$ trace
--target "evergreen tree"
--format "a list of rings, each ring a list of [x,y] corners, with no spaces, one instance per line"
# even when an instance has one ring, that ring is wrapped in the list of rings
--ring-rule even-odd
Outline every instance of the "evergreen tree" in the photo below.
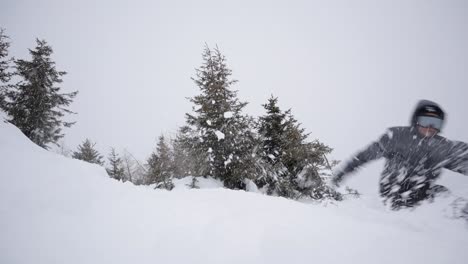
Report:
[[[246,145],[242,145],[249,136],[241,133],[248,132],[248,126],[247,117],[243,116],[241,112],[247,103],[241,102],[237,99],[237,91],[231,90],[231,86],[237,82],[236,80],[230,80],[231,70],[227,68],[226,59],[217,48],[212,51],[207,45],[203,54],[203,64],[197,70],[197,76],[193,79],[195,84],[199,87],[201,94],[189,99],[194,104],[193,113],[186,115],[187,124],[185,134],[191,136],[196,135],[186,140],[192,144],[191,151],[197,154],[197,158],[202,159],[203,166],[199,167],[198,174],[204,176],[212,176],[221,179],[228,188],[244,188],[243,179],[246,175],[241,173],[237,166],[242,159],[241,157],[250,151],[245,151]]]
[[[268,103],[263,105],[266,110],[266,115],[259,118],[259,127],[258,131],[262,138],[262,148],[261,155],[265,161],[269,164],[269,173],[257,179],[257,184],[261,187],[266,186],[269,193],[291,198],[297,198],[301,196],[309,196],[318,199],[328,196],[335,198],[335,192],[326,186],[322,177],[325,170],[330,169],[327,165],[326,154],[331,153],[331,148],[316,140],[312,142],[307,141],[308,135],[291,113],[291,109],[283,113],[277,105],[278,99],[272,96],[268,101]]]
[[[9,72],[10,64],[13,59],[8,58],[8,50],[10,46],[9,37],[5,34],[5,30],[2,28],[0,28],[0,109],[5,110],[5,91],[8,86],[7,82],[9,82],[13,73]]]
[[[258,130],[262,140],[260,154],[263,159],[269,166],[270,172],[258,178],[256,182],[259,187],[267,186],[267,193],[272,194],[274,193],[283,196],[290,196],[292,189],[290,182],[290,172],[284,163],[283,157],[286,153],[285,145],[289,144],[289,139],[286,135],[287,128],[290,126],[288,118],[289,110],[286,112],[281,111],[278,105],[278,98],[271,96],[266,104],[262,105],[266,111],[266,115],[259,117],[259,121]]]
[[[305,133],[305,129],[301,128],[301,124],[288,111],[287,126],[285,130],[286,142],[284,154],[282,158],[284,164],[289,172],[290,180],[288,183],[296,192],[293,196],[297,197],[306,196],[316,199],[328,198],[337,199],[341,199],[341,195],[325,184],[323,175],[330,172],[330,167],[326,158],[327,154],[331,153],[332,149],[318,140],[308,141],[309,133]]]
[[[110,167],[106,169],[108,174],[110,177],[120,181],[120,180],[124,181],[124,171],[123,162],[122,160],[117,153],[116,153],[114,148],[111,148],[111,151],[108,158]]]
[[[148,176],[149,184],[156,184],[156,188],[164,188],[170,190],[174,187],[172,182],[173,174],[173,166],[171,150],[166,143],[164,136],[160,136],[157,146],[156,152],[153,152],[148,160]]]
[[[207,171],[207,166],[206,159],[207,161],[206,153],[202,152],[201,149],[198,149],[199,143],[198,136],[195,131],[187,126],[182,126],[172,144],[173,148],[173,152],[174,176],[177,177],[194,176],[207,175],[203,173]]]
[[[99,153],[94,147],[95,147],[96,143],[92,143],[89,139],[87,139],[79,146],[77,151],[73,152],[72,157],[73,158],[85,161],[91,163],[100,165],[104,165],[103,157]]]
[[[287,113],[283,113],[277,105],[278,99],[272,96],[269,100],[267,104],[262,105],[266,110],[266,115],[259,118],[260,125],[259,128],[259,132],[263,138],[263,142],[262,147],[264,155],[265,160],[272,164],[276,164],[280,162],[283,152],[283,146],[285,145],[284,138],[284,133],[287,126],[286,119]]]
[[[67,72],[59,71],[55,68],[55,64],[50,57],[53,52],[51,47],[43,40],[37,40],[37,47],[33,50],[29,50],[32,57],[32,61],[22,60],[15,60],[17,74],[22,80],[16,85],[7,89],[5,106],[10,122],[22,130],[23,133],[35,143],[42,147],[47,149],[49,143],[55,143],[64,136],[62,132],[62,127],[69,127],[75,123],[61,121],[65,113],[73,113],[65,107],[68,107],[78,92],[66,93],[60,93],[60,89],[57,85],[63,82],[61,78]]]
[[[250,180],[254,181],[267,175],[271,175],[272,170],[270,165],[262,159],[261,152],[261,139],[255,131],[257,124],[253,118],[244,116],[236,122],[237,126],[235,130],[237,134],[234,138],[233,149],[233,158],[229,161],[231,162],[228,167],[230,170],[230,177],[225,180],[224,185],[230,188],[245,188],[246,180]]]
[[[179,134],[176,139],[172,141],[173,151],[174,176],[174,177],[178,178],[182,178],[190,175],[191,169],[190,171],[189,156],[188,151],[184,148],[181,140]]]

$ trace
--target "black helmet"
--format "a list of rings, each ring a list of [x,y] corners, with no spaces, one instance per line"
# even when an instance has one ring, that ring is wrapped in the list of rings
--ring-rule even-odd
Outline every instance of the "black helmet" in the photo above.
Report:
[[[418,116],[433,116],[443,120],[445,119],[445,114],[441,107],[436,103],[428,100],[423,100],[419,101],[414,112],[412,116],[411,123],[412,126],[416,126]]]

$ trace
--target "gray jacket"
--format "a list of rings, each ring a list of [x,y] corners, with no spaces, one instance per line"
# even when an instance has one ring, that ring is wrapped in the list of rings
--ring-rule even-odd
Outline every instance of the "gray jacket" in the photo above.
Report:
[[[447,169],[467,175],[468,175],[468,145],[462,142],[452,141],[438,135],[431,137],[424,137],[418,133],[416,125],[415,113],[411,119],[412,125],[408,127],[397,127],[389,128],[387,132],[364,150],[358,153],[354,158],[347,162],[341,171],[336,174],[335,182],[341,181],[344,176],[367,162],[381,158],[385,158],[386,162],[380,181],[380,194],[395,208],[403,206],[412,206],[422,200],[426,199],[431,195],[431,191],[435,181],[440,175],[442,169]],[[429,101],[421,101],[414,112],[416,113],[421,106],[428,105],[438,105]]]

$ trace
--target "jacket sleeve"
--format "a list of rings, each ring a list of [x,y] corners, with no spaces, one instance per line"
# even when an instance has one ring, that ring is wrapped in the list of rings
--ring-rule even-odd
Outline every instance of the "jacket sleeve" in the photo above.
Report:
[[[392,130],[388,130],[388,132],[381,136],[379,140],[375,141],[366,148],[358,153],[350,160],[345,163],[341,170],[336,173],[336,177],[335,182],[340,182],[343,176],[353,171],[368,162],[374,160],[384,157],[387,152],[388,147],[391,143],[394,134]]]
[[[450,150],[448,156],[447,160],[447,164],[443,167],[445,168],[455,172],[461,173],[468,176],[468,144],[467,144],[463,142],[455,141],[456,142],[452,142]]]

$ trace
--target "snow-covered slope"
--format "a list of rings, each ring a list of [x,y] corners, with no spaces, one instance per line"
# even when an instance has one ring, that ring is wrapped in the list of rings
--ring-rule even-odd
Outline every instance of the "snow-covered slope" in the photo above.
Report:
[[[103,168],[48,152],[34,145],[13,126],[0,121],[0,263],[113,263],[358,263],[468,263],[468,228],[463,220],[452,218],[448,205],[454,198],[441,199],[436,203],[425,205],[413,211],[392,212],[384,208],[375,196],[366,197],[337,204],[308,204],[254,193],[226,190],[213,180],[200,183],[205,188],[190,190],[184,187],[190,180],[178,181],[176,189],[170,192],[120,183],[108,178]]]

